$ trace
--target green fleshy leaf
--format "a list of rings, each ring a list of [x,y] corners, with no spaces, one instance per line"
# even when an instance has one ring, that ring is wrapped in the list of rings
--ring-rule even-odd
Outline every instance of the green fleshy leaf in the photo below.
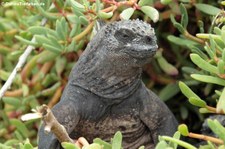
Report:
[[[23,138],[27,138],[29,133],[29,131],[25,125],[25,124],[20,121],[21,120],[15,119],[10,119],[10,124],[16,127],[19,132],[25,137]]]
[[[225,1],[223,1],[222,0],[221,5],[224,5],[225,7]]]
[[[158,51],[155,56],[160,67],[163,71],[169,75],[177,75],[179,73],[176,67],[175,67],[171,64],[167,62],[167,60],[163,57],[161,52],[159,51]]]
[[[56,29],[57,37],[62,40],[66,40],[66,35],[65,28],[67,27],[67,23],[65,23],[65,18],[60,19],[62,20],[57,20],[56,23]],[[54,38],[57,38],[53,36],[51,36]]]
[[[179,93],[180,89],[179,91],[179,88],[178,84],[174,83],[170,83],[172,84],[169,84],[160,91],[159,96],[161,100],[166,101],[174,96],[178,93]]]
[[[81,24],[86,25],[90,24],[89,23],[88,19],[84,16],[80,16],[79,19]]]
[[[100,0],[96,0],[95,2],[96,10],[97,14],[101,8],[101,4]]]
[[[161,141],[156,145],[155,149],[165,149],[169,146],[166,142],[166,141],[163,140]]]
[[[181,140],[166,136],[162,136],[161,138],[167,141],[173,142],[185,148],[190,149],[197,149],[197,148],[190,144]]]
[[[4,103],[14,106],[15,108],[19,108],[21,105],[21,100],[17,98],[13,97],[3,97],[2,100]]]
[[[199,111],[200,113],[205,114],[209,113],[213,113],[214,112],[210,111],[206,108],[200,108]]]
[[[123,20],[129,20],[131,16],[132,16],[134,12],[134,8],[128,8],[124,10],[123,10],[121,14],[120,13],[120,18]]]
[[[113,12],[112,11],[107,13],[102,11],[99,11],[97,14],[98,17],[102,19],[107,19],[112,17],[113,16]]]
[[[39,46],[43,45],[44,43],[47,44],[51,45],[52,44],[50,40],[46,37],[41,35],[35,35],[34,37]]]
[[[65,57],[60,57],[56,60],[56,64],[55,64],[57,75],[60,76],[64,69],[66,64],[66,60],[67,61]]]
[[[225,103],[225,88],[224,88],[221,95],[217,104],[216,110],[219,112],[221,111],[225,112],[225,105],[224,107]]]
[[[213,32],[218,35],[221,35],[222,33],[221,29],[217,27],[214,27]]]
[[[143,146],[141,146],[137,149],[145,149],[145,147]]]
[[[204,48],[207,53],[212,60],[214,59],[215,55],[212,50],[208,43],[205,43],[206,47],[205,45]]]
[[[205,33],[199,33],[195,35],[198,36],[196,37],[203,39],[209,39],[210,37],[210,36],[215,40],[222,40],[222,39],[220,35],[211,34]]]
[[[215,84],[223,86],[225,86],[225,80],[220,78],[206,75],[193,74],[190,76],[196,80],[203,82]]]
[[[42,15],[47,18],[53,20],[55,20],[59,18],[58,16],[53,15],[50,13],[49,13],[43,9],[40,5],[35,5],[35,6],[41,14]],[[38,4],[39,3],[38,0],[34,0],[34,2]]]
[[[224,40],[225,36],[225,30],[222,30],[221,33],[221,37],[224,43],[225,43],[225,38]]]
[[[39,96],[50,96],[54,94],[56,90],[61,84],[61,82],[58,82],[52,86],[51,87],[41,91],[38,95]],[[52,76],[51,74],[50,76]]]
[[[165,5],[167,5],[171,3],[173,1],[171,0],[160,0],[161,3]]]
[[[225,68],[225,64],[224,61],[220,59],[217,64],[217,69],[218,67],[219,74],[224,74],[225,73],[224,66]]]
[[[174,15],[171,14],[170,17],[170,19],[173,24],[179,31],[179,32],[183,34],[185,31],[184,27],[179,23],[176,21]],[[171,36],[171,35],[170,34],[170,36]]]
[[[175,17],[172,13],[170,16],[170,19],[173,24],[178,23],[175,19]]]
[[[43,64],[50,61],[54,60],[58,55],[58,53],[54,53],[50,51],[46,50],[47,51],[42,51],[44,52],[40,53],[39,59],[38,57],[37,63]]]
[[[4,144],[5,145],[12,146],[16,144],[19,144],[21,142],[19,140],[15,139],[9,139],[11,140],[7,140]],[[1,145],[0,147],[1,149]]]
[[[181,25],[186,29],[188,24],[188,16],[187,11],[184,5],[184,4],[181,3],[180,6],[181,15],[182,15],[181,21]]]
[[[184,120],[188,118],[189,113],[186,107],[185,106],[181,106],[179,109],[181,116],[182,119]]]
[[[24,97],[29,95],[29,89],[28,85],[24,84],[22,84],[23,95]]]
[[[200,100],[202,99],[197,95],[184,83],[180,81],[179,83],[179,87],[180,87],[182,93],[188,98],[194,97]]]
[[[179,23],[174,23],[173,25],[178,29],[181,34],[184,34],[185,30],[183,26]]]
[[[212,51],[215,56],[216,52],[216,44],[213,38],[211,36],[209,37],[210,41],[210,46]]]
[[[79,149],[76,145],[68,142],[62,142],[61,144],[64,149]]]
[[[202,58],[204,59],[208,59],[208,56],[200,49],[196,46],[195,46],[189,45],[191,46],[188,46],[192,53],[196,53],[198,55]]]
[[[78,2],[74,0],[69,0],[70,3],[73,8],[78,10],[79,11],[84,12],[85,10],[85,9],[84,5],[83,5]]]
[[[75,23],[72,29],[72,30],[69,35],[70,38],[74,37],[77,33],[78,28],[78,24],[76,23]]]
[[[81,11],[78,9],[74,7],[72,7],[72,10],[74,14],[78,17],[80,16],[84,16],[84,12],[86,11],[81,10]]]
[[[178,126],[178,131],[184,136],[188,136],[189,133],[188,128],[185,124],[182,124]]]
[[[0,48],[0,54],[5,55],[9,53],[10,53],[11,49],[7,47],[5,47],[1,45]]]
[[[182,71],[188,74],[194,74],[195,73],[199,74],[202,73],[198,70],[192,67],[182,67]]]
[[[142,6],[141,9],[141,11],[149,17],[151,18],[151,21],[152,19],[155,24],[159,19],[159,12],[154,8],[150,6]]]
[[[194,5],[196,6],[195,7],[199,10],[209,15],[217,15],[218,13],[222,11],[222,10],[218,8],[208,4],[198,3]]]
[[[0,69],[0,79],[6,81],[7,81],[7,80],[9,77],[11,73],[9,72],[3,71],[5,70]],[[12,81],[18,84],[22,83],[20,81],[19,75],[16,75],[16,78]]]
[[[25,51],[20,50],[16,50],[18,51],[14,51],[8,54],[7,57],[8,59],[13,61],[14,60],[19,58],[24,52]]]
[[[212,65],[211,64],[207,62],[203,59],[197,54],[191,54],[190,57],[193,63],[194,63],[200,68],[209,72],[216,74],[220,73],[219,72],[216,66]]]
[[[0,148],[3,149],[14,149],[11,147],[0,143]]]
[[[189,100],[189,101],[191,104],[196,106],[199,107],[203,108],[207,106],[206,102],[202,100],[200,100],[194,97],[190,97]]]
[[[28,31],[32,33],[34,36],[35,34],[42,35],[46,35],[47,33],[47,28],[46,27],[38,26],[30,26],[32,27],[28,28]]]
[[[104,149],[111,149],[112,147],[112,145],[98,138],[97,138],[93,140],[93,142],[98,144],[102,145]]]
[[[61,49],[55,46],[50,45],[46,44],[43,44],[43,46],[45,49],[50,51],[56,54],[61,54]]]
[[[82,0],[83,5],[87,8],[91,7],[90,6],[90,2],[87,0]]]
[[[30,45],[36,47],[38,44],[36,42],[32,42],[32,41],[26,39],[16,35],[15,38],[25,44]]]
[[[113,138],[112,143],[112,149],[120,149],[122,145],[122,133],[118,131],[118,133],[117,131]]]
[[[189,47],[197,45],[197,43],[187,39],[174,36],[175,35],[171,35],[167,36],[167,39],[171,42],[175,44],[180,46],[184,46],[189,48]]]
[[[206,39],[210,40],[208,39],[212,38],[214,40],[219,47],[225,47],[225,44],[221,36],[222,35],[209,34],[203,33],[199,33],[195,35],[199,38]]]
[[[173,138],[178,139],[179,141],[181,134],[179,131],[176,131],[173,136]],[[174,142],[170,142],[169,145],[171,147],[174,149],[177,149],[178,144]]]
[[[208,119],[208,121],[207,119],[208,125],[213,132],[221,139],[225,142],[225,128],[220,124],[218,120],[215,119],[215,120]]]
[[[85,146],[81,148],[83,149],[102,149],[102,146],[98,144],[94,143],[90,144],[89,146]]]
[[[22,149],[34,149],[34,148],[28,139],[27,138],[24,144],[24,148]]]
[[[225,145],[221,145],[217,148],[220,149],[225,149]],[[223,5],[225,5],[224,3]],[[213,146],[212,144],[211,146]],[[214,149],[216,149],[215,147]]]
[[[45,87],[46,87],[52,84],[56,81],[58,80],[58,78],[55,73],[49,73],[51,74],[47,74],[45,78],[42,80],[41,84]]]
[[[140,0],[138,3],[139,6],[150,5],[154,4],[153,3],[153,0]]]
[[[225,49],[224,47],[222,54],[222,59],[225,64]]]
[[[204,26],[204,22],[202,20],[198,20],[198,24],[200,31],[200,33],[204,33],[205,31]]]
[[[59,43],[59,39],[58,41],[57,38],[51,35],[48,35],[48,38],[50,42],[49,46],[50,45],[54,47],[57,47],[59,49],[63,49],[63,46]]]

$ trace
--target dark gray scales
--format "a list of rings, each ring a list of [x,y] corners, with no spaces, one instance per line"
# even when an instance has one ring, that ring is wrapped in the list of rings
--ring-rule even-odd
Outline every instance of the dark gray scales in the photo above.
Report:
[[[173,135],[177,127],[177,122],[174,116],[164,103],[152,92],[146,88],[141,79],[142,67],[144,64],[149,63],[157,50],[157,46],[155,34],[153,28],[148,24],[139,20],[133,20],[131,21],[121,21],[112,23],[102,27],[90,42],[71,72],[68,83],[58,104],[53,107],[53,113],[61,124],[63,124],[72,138],[84,137],[91,142],[94,138],[98,137],[108,141],[117,131],[121,131],[123,135],[123,147],[126,149],[137,149],[140,145],[145,145],[146,149],[153,149],[158,140],[158,135]],[[60,145],[53,134],[45,134],[42,126],[39,132],[39,149],[60,148]]]

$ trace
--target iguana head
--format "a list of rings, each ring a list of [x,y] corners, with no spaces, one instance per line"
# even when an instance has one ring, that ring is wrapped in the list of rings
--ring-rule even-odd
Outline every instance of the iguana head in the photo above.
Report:
[[[158,47],[156,41],[154,30],[150,25],[142,21],[138,20],[129,20],[127,21],[123,21],[115,22],[111,24],[108,25],[102,29],[102,32],[104,32],[104,36],[102,39],[102,43],[106,43],[108,46],[108,54],[113,55],[114,55],[113,59],[117,57],[114,56],[123,57],[124,59],[126,58],[131,60],[135,66],[141,66],[149,61],[154,55],[155,54]]]
[[[150,25],[142,21],[138,20],[130,20],[128,21],[120,21],[105,25],[99,30],[90,42],[75,66],[70,77],[73,82],[77,85],[98,95],[105,98],[111,98],[115,99],[124,98],[128,96],[135,91],[141,82],[140,76],[142,71],[141,67],[145,64],[149,62],[155,54],[157,49],[157,45],[154,30]]]

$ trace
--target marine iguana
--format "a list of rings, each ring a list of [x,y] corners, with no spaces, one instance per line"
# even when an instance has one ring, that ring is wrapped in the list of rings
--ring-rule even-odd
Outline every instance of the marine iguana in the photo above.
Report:
[[[123,145],[124,149],[136,149],[143,144],[146,149],[153,149],[158,140],[158,135],[172,135],[176,130],[178,124],[174,116],[164,103],[151,91],[147,89],[141,79],[142,66],[150,61],[156,52],[157,46],[154,30],[149,24],[139,20],[130,20],[128,21],[119,21],[104,26],[100,29],[87,46],[85,50],[73,68],[69,77],[68,83],[63,92],[60,102],[53,107],[52,111],[57,119],[66,129],[71,138],[85,137],[89,141],[97,137],[109,141],[116,131],[121,131],[123,135]],[[59,143],[53,134],[45,134],[42,126],[39,132],[39,149],[50,149],[61,148]]]

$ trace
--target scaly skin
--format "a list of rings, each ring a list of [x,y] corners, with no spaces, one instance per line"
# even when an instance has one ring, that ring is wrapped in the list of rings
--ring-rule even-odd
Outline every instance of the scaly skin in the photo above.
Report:
[[[68,83],[58,104],[53,107],[53,112],[59,122],[65,127],[72,138],[85,137],[88,141],[92,141],[96,137],[109,141],[116,131],[121,131],[123,135],[123,147],[126,149],[137,149],[140,145],[145,145],[146,149],[153,149],[158,140],[158,135],[173,135],[177,127],[177,121],[165,104],[152,92],[146,88],[141,79],[142,66],[150,61],[154,55],[157,49],[156,39],[153,28],[147,23],[137,20],[130,21],[121,21],[112,23],[102,27],[90,42],[71,72]],[[39,149],[60,148],[60,145],[53,134],[45,134],[42,126],[39,132]]]

